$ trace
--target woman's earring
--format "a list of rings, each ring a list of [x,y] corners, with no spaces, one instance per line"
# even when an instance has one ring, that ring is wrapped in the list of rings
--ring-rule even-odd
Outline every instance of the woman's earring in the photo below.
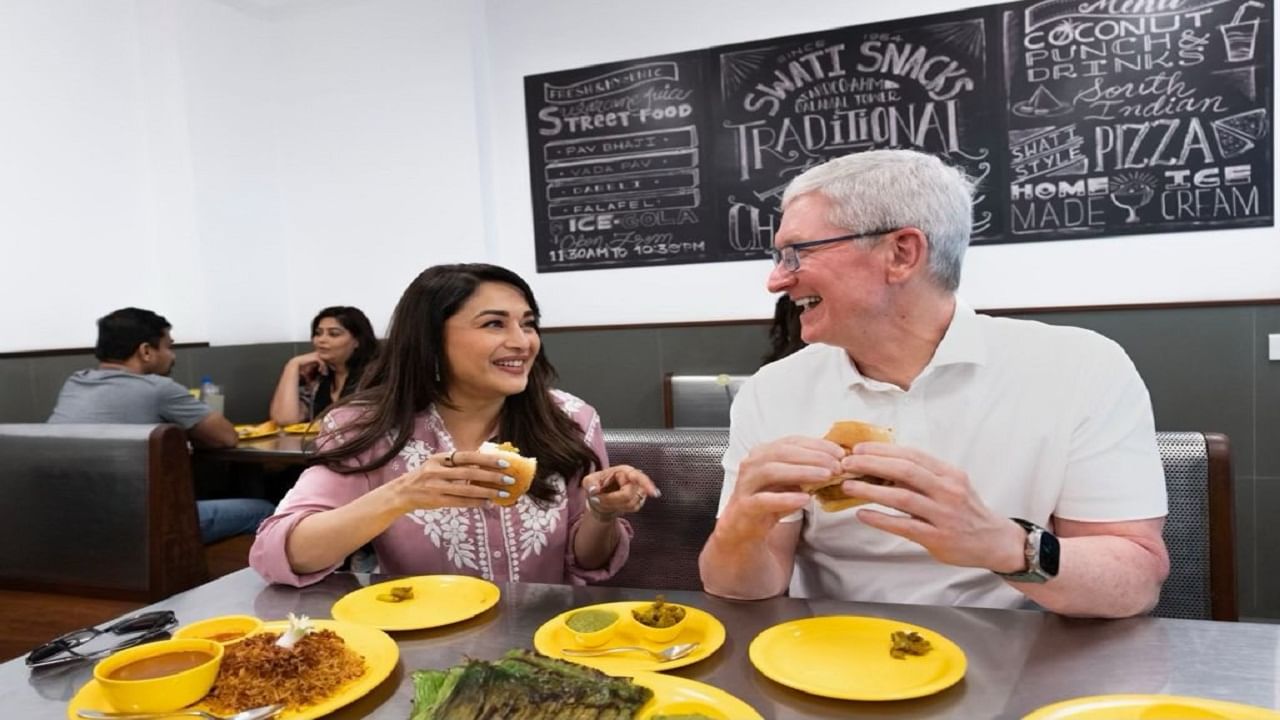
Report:
[[[434,377],[436,382],[439,383],[441,380],[440,367],[438,361],[435,365],[435,370]]]

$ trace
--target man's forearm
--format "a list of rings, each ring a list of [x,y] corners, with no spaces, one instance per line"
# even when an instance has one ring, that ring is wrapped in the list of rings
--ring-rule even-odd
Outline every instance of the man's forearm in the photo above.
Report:
[[[1059,574],[1046,584],[1013,583],[1011,584],[1047,610],[1065,615],[1075,616],[1121,618],[1148,612],[1158,602],[1161,585],[1168,574],[1168,558],[1162,547],[1153,547],[1141,540],[1112,536],[1088,536],[1082,537],[1060,538],[1061,554]]]
[[[699,557],[700,573],[706,593],[733,599],[762,599],[782,594],[788,587],[792,566],[792,560],[784,562],[767,542],[768,535],[737,532],[723,521],[718,523]]]

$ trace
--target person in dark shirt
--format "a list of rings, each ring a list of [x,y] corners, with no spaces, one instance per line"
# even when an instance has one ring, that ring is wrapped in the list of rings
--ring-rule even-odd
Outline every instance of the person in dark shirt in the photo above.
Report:
[[[789,356],[807,345],[801,337],[800,309],[787,294],[781,294],[777,300],[774,319],[769,333],[770,343],[770,351],[762,358],[762,363],[767,364]]]
[[[270,405],[270,418],[281,426],[315,419],[335,401],[356,390],[366,365],[377,354],[378,342],[370,322],[363,312],[354,307],[335,306],[322,309],[311,322],[312,351],[290,359],[283,369]]]

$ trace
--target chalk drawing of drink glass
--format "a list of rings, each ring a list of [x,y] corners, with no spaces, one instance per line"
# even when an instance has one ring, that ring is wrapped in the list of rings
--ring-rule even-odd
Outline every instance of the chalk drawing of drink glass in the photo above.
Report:
[[[1260,19],[1243,20],[1243,15],[1248,8],[1253,7],[1261,9],[1265,7],[1262,3],[1251,0],[1247,0],[1238,9],[1230,23],[1225,23],[1219,27],[1223,37],[1228,62],[1241,62],[1250,61],[1254,58],[1256,42]]]
[[[1109,192],[1111,200],[1115,205],[1127,211],[1126,223],[1138,223],[1139,219],[1136,211],[1147,204],[1153,199],[1156,182],[1156,178],[1150,174],[1142,173],[1121,174],[1111,178],[1109,184]]]

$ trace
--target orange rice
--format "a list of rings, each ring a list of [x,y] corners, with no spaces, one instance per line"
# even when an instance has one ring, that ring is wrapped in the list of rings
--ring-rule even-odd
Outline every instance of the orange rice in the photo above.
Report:
[[[280,703],[293,710],[316,704],[331,697],[342,685],[363,675],[366,668],[364,658],[346,646],[340,636],[330,630],[319,630],[303,637],[289,650],[275,646],[278,633],[260,633],[227,647],[219,673],[213,687],[202,703],[217,713],[232,713],[259,706]]]

